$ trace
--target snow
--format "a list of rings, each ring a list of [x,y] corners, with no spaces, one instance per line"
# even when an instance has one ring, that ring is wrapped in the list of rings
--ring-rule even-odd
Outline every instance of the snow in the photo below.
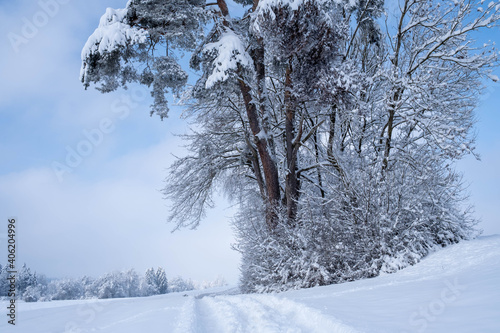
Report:
[[[500,80],[498,76],[497,75],[489,74],[488,76],[492,81],[497,82]]]
[[[115,50],[121,46],[125,46],[129,44],[143,43],[146,42],[148,34],[147,31],[123,23],[126,17],[128,8],[120,9],[107,8],[105,14],[101,17],[100,22],[98,27],[88,39],[81,52],[81,58],[84,63],[89,55],[99,52],[101,54]],[[84,75],[84,66],[82,68],[80,76]]]
[[[148,35],[146,31],[130,26],[127,24],[123,23],[127,13],[127,9],[119,9],[107,8],[105,14],[101,17],[100,22],[98,27],[88,39],[82,51],[81,57],[83,61],[91,54],[96,52],[103,53],[112,51],[120,46],[125,46],[129,43],[141,43],[145,42]]]
[[[252,60],[250,56],[246,51],[245,46],[240,38],[232,31],[229,29],[223,33],[219,41],[207,44],[204,48],[203,52],[207,53],[216,52],[217,55],[213,62],[216,65],[211,74],[207,79],[206,84],[206,88],[209,89],[216,83],[220,81],[223,82],[229,77],[229,73],[236,70],[239,64],[240,66],[247,67],[252,64]]]
[[[237,289],[220,288],[202,292],[174,293],[143,298],[103,300],[57,301],[42,303],[18,303],[16,328],[9,325],[4,314],[0,318],[0,331],[29,333],[46,332],[118,332],[122,333],[145,332],[270,332],[500,332],[500,236],[489,236],[451,246],[432,254],[416,265],[393,274],[385,274],[376,278],[335,285],[274,294],[239,295]],[[8,302],[2,301],[0,307],[5,310]]]
[[[255,135],[259,140],[266,140],[268,139],[268,135],[264,129],[261,129],[261,131]]]

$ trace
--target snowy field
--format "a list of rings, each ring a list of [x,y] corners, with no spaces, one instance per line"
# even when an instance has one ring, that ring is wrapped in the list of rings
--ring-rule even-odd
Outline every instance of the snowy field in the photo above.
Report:
[[[145,332],[326,332],[500,332],[500,236],[490,236],[452,246],[431,255],[417,265],[393,274],[355,282],[271,295],[239,295],[235,288],[169,294],[144,298],[105,300],[57,301],[42,303],[18,303],[17,322],[15,327],[7,324],[6,315],[1,315],[0,332],[46,333],[73,332],[113,332],[122,333]],[[1,306],[4,314],[7,303],[2,301]]]

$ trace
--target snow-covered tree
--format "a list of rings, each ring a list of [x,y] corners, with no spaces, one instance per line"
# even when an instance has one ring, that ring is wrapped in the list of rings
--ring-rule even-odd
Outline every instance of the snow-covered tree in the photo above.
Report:
[[[155,295],[159,293],[156,282],[156,274],[154,268],[150,268],[146,270],[144,280],[147,287],[147,290],[145,290],[145,294],[149,296],[150,295]]]
[[[170,1],[150,0],[129,0],[126,8],[117,10],[109,8],[100,20],[99,26],[88,40],[82,53],[83,64],[81,72],[81,79],[86,88],[91,83],[101,83],[99,89],[103,92],[109,92],[134,81],[152,88],[151,93],[154,100],[151,111],[163,118],[168,115],[168,110],[166,94],[170,91],[176,92],[187,83],[187,74],[177,62],[173,50],[177,49],[194,50],[199,42],[203,37],[202,25],[208,17],[204,7],[204,2],[199,0],[174,0]]]
[[[209,281],[201,281],[203,282],[197,284],[196,287],[196,289],[205,289],[221,287],[226,286],[228,285],[226,281],[223,276],[218,276],[215,280]]]
[[[28,268],[26,264],[23,264],[16,277],[16,288],[19,295],[22,295],[27,288],[31,286],[34,287],[37,285],[37,278],[36,273],[32,273],[29,267]]]
[[[1,266],[0,264],[0,296],[7,296],[8,294],[9,286],[10,282],[8,279],[8,272],[7,265]]]
[[[128,291],[129,285],[127,275],[123,272],[112,272],[104,275],[97,280],[96,283],[98,286],[97,297],[101,299],[112,298],[118,298],[129,297]]]
[[[95,298],[97,297],[97,293],[98,287],[96,283],[96,279],[88,276],[84,276],[79,279],[79,281],[83,289],[83,298]]]
[[[62,279],[58,280],[54,280],[50,282],[47,288],[52,300],[71,300],[80,299],[85,296],[85,291],[82,285],[79,280],[73,279]]]
[[[168,292],[168,281],[164,270],[162,267],[158,267],[156,271],[152,268],[148,269],[145,274],[145,282],[147,286],[147,290],[144,292],[148,295],[164,294]]]
[[[162,267],[158,267],[158,268],[155,275],[157,289],[159,294],[166,294],[168,291],[168,282],[165,271]]]
[[[28,286],[22,295],[22,299],[26,302],[36,302],[42,300],[46,300],[43,295],[46,293],[46,287],[40,284],[35,285],[37,286]]]
[[[194,290],[195,288],[193,282],[189,279],[186,280],[179,276],[178,276],[171,279],[170,278],[168,289],[169,287],[169,292],[181,292],[185,291]]]
[[[186,114],[196,125],[192,132],[184,136],[189,153],[173,164],[164,193],[172,202],[171,220],[179,227],[196,227],[212,203],[213,190],[220,188],[241,207],[234,221],[239,239],[237,247],[243,253],[242,284],[247,291],[264,291],[306,287],[372,276],[417,262],[433,248],[471,237],[474,220],[463,204],[463,193],[460,176],[452,169],[455,161],[474,151],[473,114],[483,79],[496,79],[491,70],[498,65],[498,52],[490,45],[476,45],[471,33],[496,26],[500,18],[500,3],[493,1],[487,5],[474,1],[399,0],[396,12],[389,13],[385,30],[379,25],[386,10],[382,0],[272,0],[238,1],[244,12],[242,17],[231,15],[225,0],[209,3],[192,0],[130,0],[125,9],[109,9],[83,49],[81,79],[85,86],[98,82],[100,91],[109,92],[133,82],[149,86],[153,100],[151,111],[163,118],[168,115],[167,93],[174,92],[187,109]],[[191,54],[189,65],[200,74],[194,86],[188,85],[188,76],[178,60],[183,51]],[[146,277],[146,282],[155,277],[153,269]]]
[[[141,296],[140,283],[141,278],[138,274],[134,269],[131,269],[126,272],[125,273],[125,279],[126,291],[127,297],[136,297]]]

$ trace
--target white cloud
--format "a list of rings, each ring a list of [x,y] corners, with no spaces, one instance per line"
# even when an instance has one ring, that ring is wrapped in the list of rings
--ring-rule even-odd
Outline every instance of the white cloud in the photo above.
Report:
[[[173,226],[165,222],[168,210],[159,190],[163,185],[164,169],[172,160],[168,153],[171,149],[172,140],[165,140],[160,144],[143,151],[133,152],[118,159],[106,162],[102,167],[116,171],[115,175],[93,181],[83,180],[76,175],[69,176],[60,184],[50,169],[32,169],[0,177],[0,211],[19,218],[19,247],[20,259],[38,271],[57,276],[90,274],[97,275],[108,271],[133,267],[141,271],[151,266],[163,266],[170,275],[183,275],[197,279],[209,279],[221,274],[233,281],[237,279],[238,255],[229,248],[233,239],[229,224],[228,213],[220,209],[211,213],[205,224],[196,231],[185,230],[171,234]]]
[[[85,2],[56,0],[60,5],[56,13],[23,43],[13,48],[8,37],[9,32],[22,35],[24,25],[43,9],[37,2],[24,0],[0,5],[0,35],[4,37],[0,63],[0,90],[0,132],[4,133],[5,139],[0,140],[0,150],[4,161],[0,170],[0,204],[1,220],[13,215],[19,216],[19,258],[38,271],[53,276],[97,275],[113,270],[134,267],[140,271],[152,266],[162,265],[171,276],[179,274],[198,279],[208,279],[221,274],[235,282],[238,270],[238,254],[229,249],[232,235],[227,218],[221,210],[214,211],[198,231],[185,230],[171,234],[172,225],[166,223],[168,209],[160,191],[173,151],[180,155],[179,141],[168,132],[184,132],[184,125],[175,119],[175,113],[164,122],[148,117],[150,102],[145,91],[134,89],[103,95],[93,89],[85,91],[79,80],[81,49],[97,25],[107,6],[118,8],[125,6],[125,1],[117,0],[108,1],[90,0]],[[90,140],[85,133],[97,129],[105,118],[111,120],[113,128],[91,145],[91,153],[59,181],[50,163],[57,162],[65,164],[69,148],[75,150]]]

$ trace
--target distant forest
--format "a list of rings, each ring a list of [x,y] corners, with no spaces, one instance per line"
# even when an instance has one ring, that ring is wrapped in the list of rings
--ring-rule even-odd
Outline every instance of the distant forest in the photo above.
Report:
[[[15,292],[11,285],[10,274],[7,266],[0,265],[0,297],[14,297],[29,302],[60,300],[72,300],[98,298],[100,299],[134,297],[141,297],[164,294],[172,292],[178,292],[215,287],[226,285],[224,278],[220,277],[211,282],[196,283],[189,279],[185,279],[179,276],[168,280],[163,267],[148,269],[142,277],[133,269],[126,271],[117,271],[105,274],[97,278],[85,276],[80,278],[70,279],[49,279],[44,275],[33,271],[25,264],[17,272],[15,279]]]

